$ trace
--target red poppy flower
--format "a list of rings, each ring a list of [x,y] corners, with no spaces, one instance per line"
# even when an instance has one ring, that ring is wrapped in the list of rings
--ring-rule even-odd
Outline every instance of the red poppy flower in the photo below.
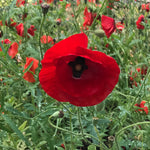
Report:
[[[24,27],[23,23],[20,23],[20,24],[16,26],[17,34],[20,36],[24,37]],[[31,25],[29,29],[26,31],[32,36],[34,36],[34,31],[36,31],[36,28],[35,30],[34,25]]]
[[[65,145],[63,144],[61,144],[61,146],[64,150],[65,149]]]
[[[116,25],[116,29],[120,31],[120,32],[125,28],[125,24],[120,22],[118,22],[114,25]]]
[[[10,18],[10,20],[6,21],[5,20],[5,25],[9,27],[15,27],[17,23],[12,20],[14,19]]]
[[[112,91],[118,81],[120,70],[115,60],[111,57],[103,53],[98,51],[94,51],[87,49],[88,41],[86,34],[80,33],[81,34],[76,34],[65,39],[57,43],[51,48],[46,51],[44,58],[41,62],[42,64],[42,68],[39,74],[40,83],[42,87],[48,95],[54,98],[59,101],[64,102],[69,102],[74,105],[79,106],[90,106],[95,105],[103,101]]]
[[[146,102],[145,101],[141,101],[141,103],[140,104],[136,104],[134,105],[143,109],[138,109],[138,111],[145,111],[146,114],[148,114],[148,107],[144,106]]]
[[[3,26],[1,19],[0,21],[0,26]]]
[[[24,27],[23,23],[20,23],[20,24],[16,26],[17,33],[18,35],[23,37],[24,35]]]
[[[8,39],[5,39],[0,42],[3,44],[10,44],[12,42]],[[2,51],[2,48],[0,46],[0,51]]]
[[[89,13],[87,7],[85,7],[84,12],[84,21],[83,25],[84,27],[87,26],[91,26],[95,17],[96,17],[96,14],[92,14],[90,11]]]
[[[26,5],[25,4],[25,0],[17,0],[16,2],[16,6],[19,7]]]
[[[137,28],[140,29],[144,29],[144,25],[140,24],[143,22],[144,22],[144,15],[141,15],[136,22]]]
[[[49,36],[43,35],[40,39],[41,43],[45,44],[48,43],[54,44],[53,38]]]
[[[148,13],[150,10],[150,3],[146,3],[148,4],[142,4],[141,6],[142,10],[146,10]]]
[[[55,0],[45,0],[45,2],[49,4],[53,2]]]
[[[36,59],[32,57],[28,58],[27,56],[26,61],[26,62],[23,73],[25,70],[25,68],[26,70],[31,63],[32,61],[33,63],[33,64],[29,70],[30,71],[28,71],[24,74],[23,78],[29,82],[33,82],[31,83],[35,82],[35,80],[33,74],[35,74],[35,71],[38,66],[39,61]]]
[[[33,26],[35,25],[31,25],[29,29],[26,31],[32,36],[34,36],[34,31],[36,31],[35,27]]]
[[[104,31],[108,39],[110,37],[113,32],[114,32],[116,28],[115,24],[115,20],[113,18],[103,15],[102,14],[101,20],[101,24],[102,28]]]
[[[15,57],[18,52],[18,46],[17,42],[14,42],[10,47],[8,50],[8,55],[11,56],[12,59]]]

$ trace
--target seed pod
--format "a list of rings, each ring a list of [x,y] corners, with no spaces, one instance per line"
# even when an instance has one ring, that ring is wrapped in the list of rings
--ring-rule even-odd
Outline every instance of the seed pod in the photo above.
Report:
[[[101,29],[97,29],[99,30],[95,30],[94,33],[95,35],[101,38],[105,36],[105,32]]]
[[[50,4],[44,3],[41,4],[43,14],[46,15],[50,6],[48,5]]]

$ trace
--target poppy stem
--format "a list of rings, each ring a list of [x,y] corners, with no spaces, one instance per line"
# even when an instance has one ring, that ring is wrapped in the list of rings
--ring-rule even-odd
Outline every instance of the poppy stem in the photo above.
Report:
[[[90,137],[96,140],[99,140],[97,138],[90,134],[84,133],[83,135],[78,133],[72,132],[74,131],[67,130],[58,126],[54,125],[51,121],[51,119],[53,116],[52,114],[48,119],[49,124],[56,129],[56,128],[61,131],[69,133],[76,136],[82,136],[84,139],[86,141],[90,144],[95,145],[93,146],[101,147],[99,145],[92,143],[85,138],[84,138],[85,136]],[[108,148],[107,147],[103,145],[103,147],[106,149],[104,150],[108,150]]]
[[[100,8],[98,12],[96,17],[94,19],[92,24],[90,28],[90,30],[94,30],[93,29],[95,26],[96,21],[99,16],[100,12],[104,9],[105,5],[106,2],[107,4],[107,0],[104,0],[101,7]]]
[[[129,128],[137,125],[146,124],[150,124],[150,121],[146,121],[144,122],[138,122],[127,126],[123,128],[116,133],[115,140],[116,145],[117,149],[117,150],[121,150],[120,149],[118,142],[118,136],[125,130]]]
[[[78,115],[78,119],[79,123],[82,136],[84,137],[84,133],[81,121],[81,108],[77,107]]]
[[[45,19],[45,15],[43,15],[42,20],[40,25],[39,36],[39,43],[41,56],[41,59],[43,59],[43,52],[42,51],[40,39],[43,25]]]
[[[143,83],[142,81],[142,85],[141,85],[139,90],[134,100],[133,101],[132,105],[130,106],[132,107],[136,101],[138,97],[141,92],[141,90],[142,90],[146,80],[147,79],[149,75],[150,69],[149,70],[148,68],[147,73],[145,77]]]

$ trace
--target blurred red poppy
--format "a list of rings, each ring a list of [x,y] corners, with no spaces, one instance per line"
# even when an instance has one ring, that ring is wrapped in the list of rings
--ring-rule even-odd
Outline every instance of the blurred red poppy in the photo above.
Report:
[[[24,37],[24,27],[23,23],[20,23],[20,24],[16,26],[17,34],[20,36]],[[31,34],[29,35],[34,36],[34,31],[36,31],[35,27],[33,26],[35,25],[31,25],[29,29],[27,30],[28,34]]]
[[[24,27],[23,23],[20,23],[20,24],[16,26],[17,33],[18,35],[23,37],[24,35]]]
[[[150,10],[150,3],[146,3],[148,4],[142,4],[141,6],[142,10],[146,10],[148,13]]]
[[[134,105],[143,109],[138,109],[138,111],[145,111],[146,114],[148,114],[148,107],[146,106],[144,106],[146,102],[145,101],[141,101],[141,103],[140,104],[136,104]]]
[[[12,42],[8,39],[5,39],[0,42],[3,44],[10,44]],[[2,51],[2,48],[0,46],[0,51]]]
[[[14,27],[18,24],[15,22],[13,22],[15,21],[11,18],[7,21],[5,21],[5,25],[9,27]]]
[[[18,52],[18,46],[17,42],[14,42],[10,47],[8,50],[8,55],[11,56],[12,59],[15,57]]]
[[[25,0],[17,0],[16,2],[16,6],[19,7],[26,5],[25,4]]]
[[[33,26],[35,25],[31,25],[29,29],[26,31],[32,36],[34,36],[34,31],[36,31],[35,27]]]
[[[140,29],[144,29],[144,25],[140,24],[143,22],[144,22],[144,15],[141,15],[136,22],[137,28]]]
[[[25,70],[25,68],[26,70],[31,63],[32,61],[33,63],[33,64],[29,70],[30,71],[28,71],[24,74],[23,78],[29,82],[33,82],[31,83],[35,82],[34,75],[32,74],[35,74],[35,71],[38,66],[39,61],[36,59],[32,57],[28,58],[27,56],[26,61],[26,63],[24,67],[24,70],[23,73]]]
[[[40,39],[41,43],[45,44],[48,43],[54,44],[53,38],[49,36],[43,35]]]
[[[116,29],[120,31],[120,32],[125,28],[125,24],[121,22],[118,22],[114,25],[116,25]]]
[[[102,14],[101,20],[101,24],[102,28],[104,31],[108,39],[110,37],[113,32],[114,32],[116,28],[115,24],[115,20],[113,18],[103,15]]]
[[[115,60],[111,57],[103,53],[98,51],[94,51],[87,49],[88,41],[86,34],[80,33],[81,34],[76,34],[69,37],[57,43],[51,48],[46,51],[44,58],[41,62],[42,64],[42,68],[39,74],[40,83],[45,92],[50,96],[61,102],[69,102],[74,105],[79,106],[90,106],[95,105],[101,102],[110,94],[117,83],[119,78],[120,70]]]
[[[84,13],[84,21],[83,25],[84,27],[89,26],[91,26],[92,25],[93,21],[96,17],[98,15],[96,13],[88,12],[88,8],[86,7],[85,6]],[[97,20],[101,19],[100,18],[100,16],[98,16]]]

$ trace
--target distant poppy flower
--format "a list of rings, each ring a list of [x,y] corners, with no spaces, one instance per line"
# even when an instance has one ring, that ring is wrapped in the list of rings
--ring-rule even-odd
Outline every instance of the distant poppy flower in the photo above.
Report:
[[[145,101],[141,101],[141,103],[140,104],[136,104],[134,105],[143,109],[138,109],[138,111],[145,111],[146,114],[148,114],[148,107],[146,106],[144,106],[146,102]]]
[[[15,22],[14,21],[11,17],[10,20],[6,21],[5,20],[5,25],[9,27],[14,27],[18,24]]]
[[[23,23],[20,23],[20,24],[16,26],[17,34],[20,36],[24,37],[24,27]],[[29,35],[34,36],[34,31],[36,31],[35,27],[33,26],[35,25],[31,25],[29,29],[27,30],[28,34],[31,34]]]
[[[41,43],[44,44],[49,43],[54,44],[53,38],[49,36],[43,35],[40,39]]]
[[[104,31],[108,39],[110,37],[113,32],[114,32],[116,28],[115,24],[115,20],[113,18],[103,15],[102,14],[101,20],[101,24],[102,28]]]
[[[0,21],[0,26],[3,26],[1,19]]]
[[[17,42],[14,42],[10,47],[8,50],[8,55],[11,56],[12,59],[15,57],[18,52],[18,46]]]
[[[65,145],[63,144],[61,144],[61,147],[65,150]]]
[[[10,44],[12,42],[8,39],[5,39],[0,42],[3,44]],[[0,46],[0,51],[2,51],[2,48]]]
[[[146,10],[148,13],[150,10],[150,3],[146,3],[148,4],[142,4],[141,6],[142,10]]]
[[[136,22],[137,28],[140,29],[144,29],[144,25],[140,24],[143,22],[144,22],[144,15],[141,15]]]
[[[19,7],[26,5],[25,4],[25,0],[17,0],[16,2],[16,6]]]
[[[96,13],[88,12],[88,8],[86,7],[85,6],[84,13],[84,21],[83,25],[84,27],[87,26],[91,26],[92,25],[93,21],[97,15]],[[100,15],[97,19],[97,20],[100,19]]]
[[[23,71],[24,73],[25,69],[27,69],[29,65],[33,62],[33,64],[29,70],[30,71],[28,71],[24,74],[23,78],[29,82],[33,83],[34,81],[35,83],[34,75],[32,74],[35,74],[35,70],[37,69],[39,61],[36,59],[32,57],[27,58],[29,57],[26,58],[26,63],[24,67],[24,71]]]
[[[34,31],[36,31],[34,24],[33,26],[32,24],[28,30],[27,29],[28,34],[31,34],[29,35],[34,36]]]
[[[78,7],[78,5],[79,5],[81,0],[77,0],[76,2]]]
[[[55,0],[45,0],[45,2],[49,4],[53,2]]]
[[[23,37],[24,35],[24,27],[23,23],[20,23],[20,24],[16,26],[17,33],[18,35]]]
[[[60,25],[61,23],[61,18],[58,18],[56,21],[57,25]]]
[[[65,8],[68,9],[66,8],[71,7],[71,3],[67,3]]]
[[[42,64],[42,68],[39,74],[39,80],[42,87],[47,94],[52,97],[61,102],[69,102],[74,105],[79,106],[90,106],[95,105],[101,102],[110,94],[117,83],[119,78],[120,70],[115,60],[111,57],[103,53],[98,51],[94,51],[87,49],[88,41],[86,34],[80,33],[81,34],[76,34],[69,37],[57,43],[52,47],[45,52],[44,58],[41,62]]]
[[[116,29],[120,31],[120,32],[125,28],[125,24],[121,22],[118,22],[114,25],[116,25]]]

